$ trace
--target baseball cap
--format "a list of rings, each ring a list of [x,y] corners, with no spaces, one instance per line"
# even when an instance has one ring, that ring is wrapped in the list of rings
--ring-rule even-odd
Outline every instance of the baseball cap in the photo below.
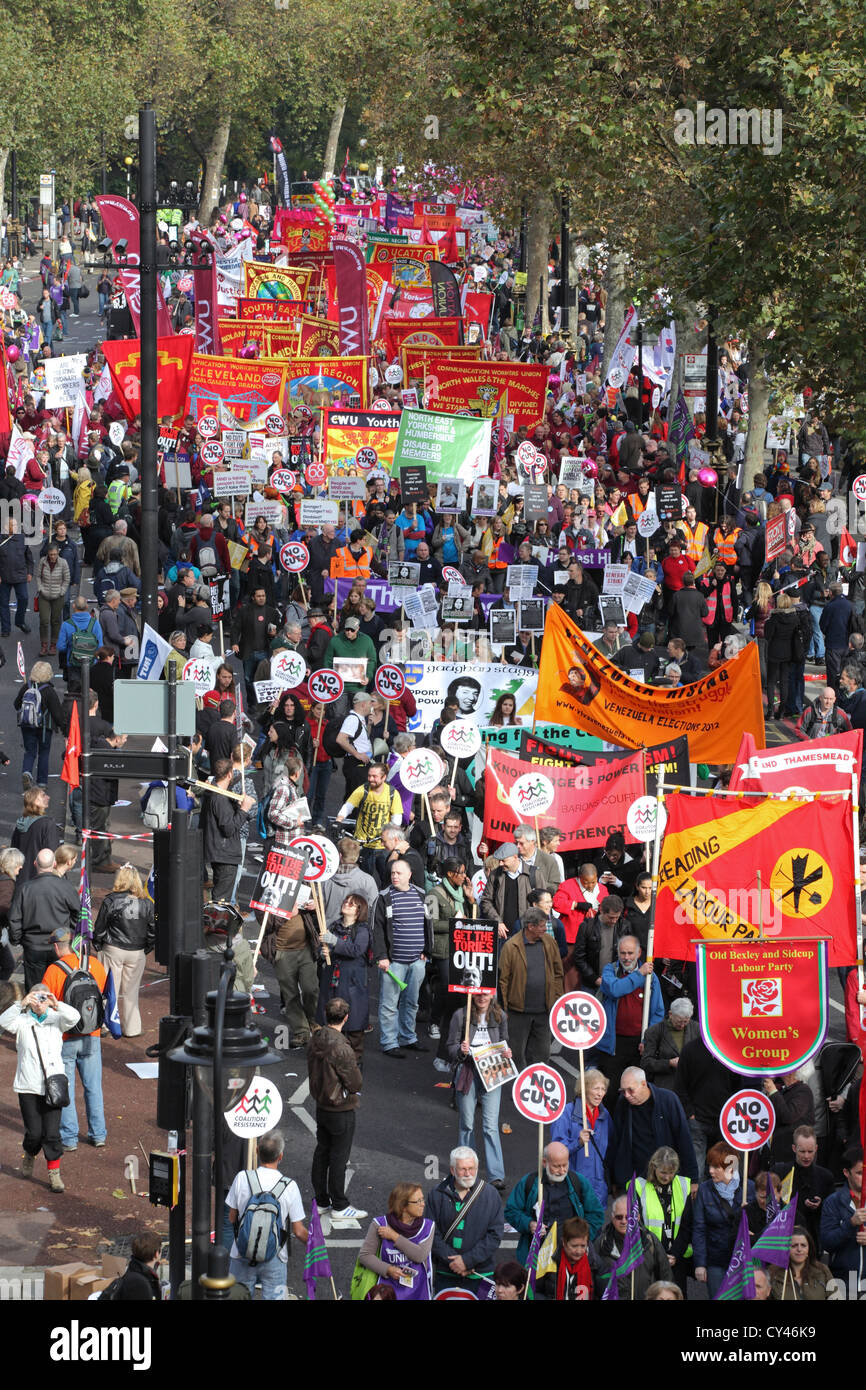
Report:
[[[517,856],[519,852],[517,845],[512,842],[508,842],[501,845],[494,851],[493,858],[500,861],[513,856]]]
[[[360,626],[360,620],[356,617],[349,617],[344,624],[345,629],[359,630]]]

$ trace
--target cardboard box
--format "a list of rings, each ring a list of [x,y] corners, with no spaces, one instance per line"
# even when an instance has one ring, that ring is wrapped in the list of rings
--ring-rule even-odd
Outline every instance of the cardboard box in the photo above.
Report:
[[[102,1257],[101,1268],[102,1276],[110,1280],[125,1274],[129,1261],[127,1257],[105,1254]]]
[[[45,1268],[43,1301],[62,1301],[69,1300],[70,1294],[70,1282],[71,1278],[91,1268],[83,1262],[78,1261],[54,1267]]]
[[[100,1292],[112,1282],[110,1278],[105,1278],[98,1269],[88,1268],[87,1272],[74,1276],[70,1281],[70,1301],[85,1301],[95,1292]]]

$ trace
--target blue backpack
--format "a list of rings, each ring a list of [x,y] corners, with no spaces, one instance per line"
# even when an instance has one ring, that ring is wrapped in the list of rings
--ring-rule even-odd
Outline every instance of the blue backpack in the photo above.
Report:
[[[265,1191],[255,1170],[248,1170],[245,1175],[250,1186],[251,1196],[240,1219],[235,1239],[240,1257],[254,1267],[274,1259],[284,1242],[284,1237],[280,1199],[290,1180],[282,1176],[272,1189]]]
[[[44,730],[46,717],[46,713],[43,708],[41,687],[32,682],[24,692],[18,715],[19,727],[34,730]]]

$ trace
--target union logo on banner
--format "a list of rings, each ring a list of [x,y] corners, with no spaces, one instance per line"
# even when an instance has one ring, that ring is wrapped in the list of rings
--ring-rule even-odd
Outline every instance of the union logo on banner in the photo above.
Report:
[[[738,1073],[754,1076],[793,1071],[806,1062],[822,1046],[827,1026],[827,943],[820,938],[773,938],[737,943],[704,940],[696,943],[699,1020],[703,1041],[713,1056]]]

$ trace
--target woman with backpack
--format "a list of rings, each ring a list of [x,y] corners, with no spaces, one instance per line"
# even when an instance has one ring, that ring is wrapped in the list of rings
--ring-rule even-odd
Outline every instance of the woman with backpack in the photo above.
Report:
[[[359,894],[349,893],[341,905],[339,915],[322,935],[321,939],[328,948],[330,963],[320,965],[318,1002],[316,1016],[318,1024],[325,1024],[325,1006],[330,999],[340,997],[349,1003],[349,1013],[343,1030],[356,1055],[359,1066],[362,1062],[365,1032],[369,1022],[369,966],[371,958],[371,934],[368,920],[369,910],[367,900]]]
[[[20,688],[14,702],[24,749],[22,769],[22,785],[25,792],[33,785],[33,769],[36,764],[36,781],[40,787],[47,788],[52,736],[55,729],[66,734],[68,726],[59,697],[53,684],[54,672],[49,662],[37,661],[31,668],[28,682]]]
[[[123,1037],[138,1037],[142,1031],[138,1000],[147,954],[153,949],[155,934],[153,903],[147,894],[137,870],[126,862],[117,872],[113,886],[103,901],[94,927],[93,940],[102,962],[110,970],[114,980]]]

